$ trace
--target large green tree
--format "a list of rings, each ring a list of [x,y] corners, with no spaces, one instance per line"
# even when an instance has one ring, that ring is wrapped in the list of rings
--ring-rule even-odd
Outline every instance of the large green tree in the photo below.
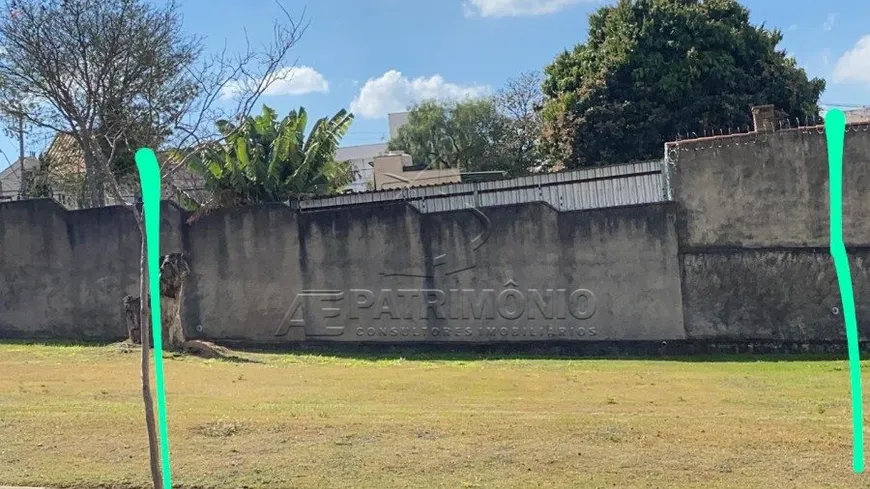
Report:
[[[388,144],[389,150],[402,150],[411,155],[414,163],[431,168],[457,168],[465,172],[496,170],[507,170],[499,143],[506,129],[504,117],[500,114],[492,100],[484,98],[448,102],[429,100],[412,106],[409,111],[407,123],[400,128],[397,134]]]
[[[734,0],[621,0],[615,5],[601,8],[589,17],[588,40],[561,54],[546,68],[543,89],[546,150],[570,168],[662,157],[662,144],[683,132],[707,128],[747,127],[752,124],[751,105],[774,104],[780,117],[807,119],[818,115],[818,99],[825,86],[824,79],[811,79],[784,50],[777,47],[782,38],[781,31],[750,24],[748,10]]]
[[[198,149],[196,157],[189,158],[190,169],[204,180],[208,201],[195,203],[203,209],[270,202],[278,202],[337,192],[351,183],[355,177],[350,162],[336,161],[335,154],[341,139],[347,133],[354,116],[343,109],[330,118],[324,117],[315,122],[306,138],[307,114],[304,108],[291,112],[279,121],[275,110],[265,106],[261,115],[247,117],[238,125],[225,120],[216,123],[223,139]]]
[[[411,155],[414,162],[432,168],[458,168],[464,172],[501,171],[508,177],[523,176],[547,164],[539,149],[541,134],[540,106],[542,102],[540,73],[526,72],[510,80],[492,96],[458,101],[445,101],[429,100],[410,107],[407,123],[399,129],[398,134],[389,143],[389,150],[402,150]]]

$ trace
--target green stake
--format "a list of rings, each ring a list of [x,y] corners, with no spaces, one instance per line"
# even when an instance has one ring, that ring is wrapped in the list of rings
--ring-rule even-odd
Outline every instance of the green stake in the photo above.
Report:
[[[151,308],[151,322],[155,362],[155,388],[157,395],[157,414],[159,430],[159,443],[161,452],[163,484],[164,489],[172,489],[171,480],[170,457],[165,397],[162,346],[162,332],[159,284],[160,191],[161,183],[159,166],[156,156],[150,148],[140,148],[134,156],[140,176],[145,225],[145,238],[147,246],[147,262],[149,279],[149,293]]]
[[[848,257],[843,239],[842,222],[842,177],[845,129],[845,114],[840,110],[831,110],[826,114],[825,121],[829,167],[830,217],[830,251],[833,258],[841,296],[847,339],[850,373],[853,425],[853,467],[856,474],[864,471],[864,465],[862,395],[857,322],[853,290]]]

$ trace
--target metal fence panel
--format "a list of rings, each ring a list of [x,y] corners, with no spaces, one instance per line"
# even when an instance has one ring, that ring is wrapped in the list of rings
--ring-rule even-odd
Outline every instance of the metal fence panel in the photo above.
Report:
[[[533,202],[544,202],[561,211],[590,209],[661,202],[669,198],[668,184],[664,161],[646,162],[527,176],[515,179],[374,191],[309,200],[300,202],[300,210],[313,210],[376,203],[395,203],[406,201],[425,213],[459,210],[472,206],[484,207]]]

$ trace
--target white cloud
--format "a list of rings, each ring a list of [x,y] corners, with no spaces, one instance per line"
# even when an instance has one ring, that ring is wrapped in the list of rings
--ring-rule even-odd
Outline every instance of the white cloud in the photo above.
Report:
[[[834,83],[866,83],[870,84],[870,35],[866,35],[859,39],[852,49],[844,53],[837,61],[834,68],[833,79]]]
[[[792,32],[792,31],[796,31],[798,28],[799,27],[795,24],[792,24],[788,27],[787,31]]]
[[[274,73],[272,82],[262,95],[269,96],[292,95],[301,95],[314,92],[327,93],[329,89],[329,85],[325,77],[313,68],[304,66],[282,68]],[[254,87],[260,80],[245,80],[228,83],[221,92],[221,98],[228,99],[235,96],[249,88]]]
[[[551,14],[564,9],[570,6],[584,2],[592,3],[597,0],[467,0],[463,6],[466,16],[480,15],[482,17],[497,17],[530,16]]]
[[[446,82],[440,75],[410,79],[397,70],[391,70],[378,77],[367,80],[351,103],[350,108],[354,114],[367,118],[383,118],[389,113],[405,111],[410,105],[430,99],[449,100],[457,100],[482,96],[490,93],[490,87],[483,85],[460,85]]]
[[[827,18],[822,27],[825,32],[829,32],[834,29],[833,28],[835,23],[838,16],[838,13],[831,13],[833,14],[829,14]]]

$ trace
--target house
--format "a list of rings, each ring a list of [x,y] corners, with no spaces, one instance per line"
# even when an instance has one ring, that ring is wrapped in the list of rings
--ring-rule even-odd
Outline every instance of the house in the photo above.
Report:
[[[51,197],[68,209],[76,209],[80,207],[79,199],[83,195],[85,184],[86,165],[78,143],[72,135],[64,133],[58,133],[43,154],[51,162],[51,166],[46,170],[51,190]],[[39,168],[41,162],[34,157],[33,171]],[[113,199],[107,196],[107,204],[111,205],[115,203]]]
[[[18,160],[0,172],[0,201],[19,200],[22,176],[22,160],[19,158]],[[29,172],[38,168],[39,164],[39,160],[33,156],[23,158],[23,167],[25,172]]]
[[[75,196],[84,188],[85,162],[78,142],[70,134],[57,134],[44,153],[54,162],[54,167],[50,169],[52,193],[52,197],[68,209],[74,209],[80,206]],[[387,143],[340,147],[335,155],[338,161],[350,161],[357,175],[355,181],[349,186],[348,191],[362,192],[371,188],[374,175],[373,163],[376,156],[387,154]],[[166,169],[173,168],[169,175],[163,179],[162,191],[164,199],[179,200],[179,194],[188,196],[201,203],[206,198],[203,179],[191,173],[185,165],[177,166],[169,162]],[[18,199],[20,164],[17,163],[0,172],[0,201]],[[401,126],[407,122],[408,113],[388,114],[390,136],[394,137]],[[121,197],[128,202],[136,199],[136,188],[121,188]],[[40,163],[37,157],[25,158],[25,171],[37,170]],[[108,194],[105,201],[109,205],[120,204]],[[168,155],[160,154],[161,160]]]
[[[78,143],[72,135],[66,134],[57,134],[44,153],[52,161],[52,166],[49,170],[49,175],[53,198],[67,209],[75,209],[80,206],[79,197],[84,193],[86,167]]]
[[[81,192],[83,186],[85,165],[78,150],[78,145],[72,136],[65,134],[59,134],[52,141],[45,153],[54,163],[43,176],[48,176],[50,186],[52,191],[50,196],[67,208],[76,208],[78,204],[76,196]],[[0,173],[0,200],[15,200],[19,198],[21,167],[21,159]],[[29,178],[41,167],[40,159],[35,156],[25,157],[24,172],[31,174],[25,177]]]
[[[70,210],[78,207],[78,203],[74,196],[83,189],[86,169],[84,158],[78,143],[70,134],[57,134],[45,153],[55,165],[50,171],[52,183],[53,198]],[[192,174],[184,165],[174,169],[169,176],[164,177],[161,189],[163,199],[178,200],[178,192],[201,200],[204,186],[202,179]],[[138,180],[134,178],[132,183],[119,189],[122,199],[127,202],[131,202],[137,199]],[[106,205],[117,205],[123,203],[118,201],[110,194],[106,194]],[[171,160],[166,167],[173,167]]]

